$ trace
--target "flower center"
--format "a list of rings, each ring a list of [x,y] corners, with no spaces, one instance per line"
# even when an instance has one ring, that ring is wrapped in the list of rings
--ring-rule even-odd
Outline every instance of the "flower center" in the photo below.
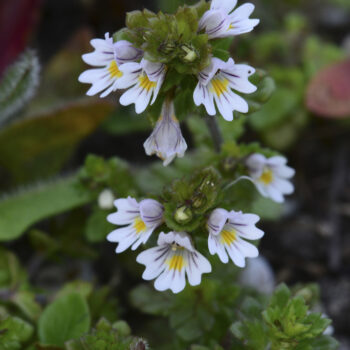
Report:
[[[146,225],[140,217],[137,217],[134,221],[134,225],[133,225],[135,230],[137,234],[139,234],[144,231],[145,231],[147,227],[146,226]]]
[[[142,89],[146,89],[148,91],[156,87],[157,83],[155,82],[150,81],[148,77],[144,72],[143,74],[139,76],[138,81],[139,79],[139,83]]]
[[[185,265],[185,261],[182,255],[176,255],[176,254],[174,255],[166,261],[167,265],[168,265],[170,270],[174,270],[181,271],[182,269]]]
[[[268,185],[272,182],[273,178],[273,173],[271,169],[267,168],[266,167],[263,171],[263,172],[259,179],[263,184]]]
[[[123,74],[119,69],[119,68],[115,60],[113,60],[110,64],[109,68],[108,69],[109,72],[111,77],[114,78],[120,78]]]
[[[229,82],[227,79],[218,77],[214,77],[211,81],[211,87],[210,91],[213,93],[214,93],[219,97],[224,93],[227,91],[228,84]]]
[[[222,244],[231,245],[236,239],[236,233],[234,229],[230,229],[232,230],[223,230],[221,233],[220,241]]]

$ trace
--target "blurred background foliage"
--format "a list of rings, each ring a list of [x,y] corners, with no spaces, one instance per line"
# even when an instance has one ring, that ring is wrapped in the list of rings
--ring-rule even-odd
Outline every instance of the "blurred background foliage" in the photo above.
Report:
[[[255,0],[256,16],[262,22],[253,34],[236,38],[229,49],[236,62],[246,62],[259,69],[255,78],[261,89],[249,99],[250,117],[239,115],[233,124],[218,118],[225,142],[223,153],[225,160],[236,150],[236,141],[249,142],[257,140],[265,146],[288,154],[297,172],[296,182],[297,194],[283,207],[265,199],[258,199],[251,184],[243,182],[232,190],[232,198],[246,198],[246,203],[239,202],[240,208],[253,211],[262,216],[267,234],[262,243],[262,254],[268,258],[275,272],[275,282],[320,282],[321,297],[313,284],[289,289],[282,284],[272,296],[238,284],[239,272],[232,266],[215,267],[216,275],[205,279],[200,287],[188,288],[178,296],[155,292],[149,285],[141,284],[141,267],[135,263],[135,253],[116,256],[110,244],[103,242],[111,227],[105,219],[110,210],[98,206],[99,194],[107,187],[117,197],[161,194],[163,186],[201,166],[220,163],[224,159],[212,152],[213,144],[204,119],[197,116],[186,118],[186,95],[178,97],[178,113],[191,150],[171,168],[164,168],[158,160],[146,158],[142,145],[151,130],[152,115],[138,116],[129,108],[120,108],[116,96],[103,100],[85,97],[86,86],[77,83],[77,77],[86,67],[81,58],[82,53],[91,51],[89,40],[124,27],[125,12],[145,8],[174,12],[183,0],[126,1],[68,0],[17,0],[0,2],[0,205],[0,350],[68,349],[146,349],[145,341],[133,336],[124,318],[132,327],[133,333],[146,337],[154,349],[306,349],[331,350],[337,347],[336,341],[323,333],[329,324],[328,319],[309,312],[326,310],[335,321],[336,337],[341,340],[343,350],[350,349],[348,315],[350,311],[349,236],[342,233],[349,229],[349,166],[347,162],[350,107],[350,4],[348,0]]]

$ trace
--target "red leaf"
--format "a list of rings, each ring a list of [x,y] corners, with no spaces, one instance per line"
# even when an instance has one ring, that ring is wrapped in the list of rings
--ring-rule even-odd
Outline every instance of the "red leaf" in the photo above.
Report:
[[[312,80],[309,85],[307,93],[307,105],[308,109],[317,115],[329,118],[337,118],[342,119],[350,116],[350,60],[347,60],[328,67],[320,71]]]
[[[29,37],[38,16],[38,11],[40,0],[12,0],[6,1],[0,1],[0,46],[1,50],[0,61],[0,76],[6,67],[11,64],[22,51],[26,48]]]

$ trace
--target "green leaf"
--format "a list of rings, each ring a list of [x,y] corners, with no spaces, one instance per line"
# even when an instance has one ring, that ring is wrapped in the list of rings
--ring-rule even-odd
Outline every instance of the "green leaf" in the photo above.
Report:
[[[26,280],[26,273],[22,268],[17,258],[13,253],[8,251],[1,247],[0,248],[0,288],[13,288],[17,286],[22,282]]]
[[[73,293],[76,293],[80,295],[85,299],[87,299],[91,294],[93,290],[93,287],[91,283],[83,281],[75,281],[65,284],[61,290],[57,293],[56,298],[59,299],[67,295],[69,295]]]
[[[122,110],[119,109],[112,113],[108,119],[102,124],[102,128],[114,135],[124,135],[130,133],[140,132],[145,131],[150,129],[150,124],[147,118],[143,115],[137,115],[133,109],[124,107]]]
[[[331,337],[326,335],[323,335],[313,340],[312,345],[312,350],[334,350],[338,349],[339,345],[339,344],[335,339]]]
[[[38,319],[42,311],[41,307],[37,302],[35,299],[35,295],[33,292],[27,291],[19,291],[14,294],[14,295],[11,300],[30,320],[35,321]]]
[[[69,158],[80,141],[93,132],[96,128],[114,108],[109,102],[92,102],[77,103],[70,105],[33,117],[28,117],[20,122],[16,122],[0,132],[0,166],[4,169],[5,173],[15,184],[24,183],[38,179],[47,178],[58,173]]]
[[[262,219],[267,220],[277,220],[281,217],[283,209],[283,205],[282,205],[262,196],[260,196],[253,202],[252,207],[252,212],[260,216]]]
[[[38,332],[41,343],[48,345],[63,346],[66,341],[79,338],[89,330],[90,326],[90,315],[87,303],[83,297],[80,294],[72,293],[57,299],[45,309],[40,318],[38,324]]]
[[[90,216],[86,222],[85,235],[88,241],[92,243],[101,242],[105,240],[108,233],[112,231],[116,227],[111,224],[106,219],[108,212],[103,210],[96,209]]]
[[[38,85],[40,68],[38,59],[35,53],[28,49],[13,65],[6,70],[0,83],[0,126],[1,126],[9,122],[11,117],[19,111],[33,96]]]
[[[82,205],[90,201],[90,197],[87,192],[78,191],[76,188],[76,179],[71,177],[54,182],[41,184],[35,188],[24,190],[1,200],[0,203],[0,241],[14,240],[23,234],[30,226],[39,221],[50,216],[58,214]]]
[[[17,317],[7,317],[7,318],[0,320],[0,340],[1,350],[19,350],[23,349],[22,344],[28,341],[31,337],[34,331],[33,326],[28,323]]]
[[[168,315],[171,308],[173,304],[173,299],[168,293],[162,292],[157,292],[151,289],[152,287],[145,285],[140,285],[132,290],[130,294],[131,301],[134,306],[146,313],[157,315]]]

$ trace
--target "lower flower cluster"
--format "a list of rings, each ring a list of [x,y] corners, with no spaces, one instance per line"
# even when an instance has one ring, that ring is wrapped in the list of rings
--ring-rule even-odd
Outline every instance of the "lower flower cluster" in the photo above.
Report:
[[[191,235],[185,232],[177,232],[171,231],[167,233],[160,232],[156,247],[145,250],[138,255],[136,261],[146,266],[142,277],[146,280],[155,280],[154,286],[157,290],[162,291],[169,289],[176,294],[185,288],[186,279],[191,286],[200,285],[202,274],[211,272],[211,265],[206,257],[196,250]],[[254,225],[260,220],[257,215],[233,211],[217,208],[211,212],[207,220],[208,240],[208,248],[211,255],[217,254],[222,263],[228,263],[230,258],[236,266],[245,267],[245,258],[253,258],[258,256],[258,249],[248,240],[258,240],[265,234]],[[154,231],[164,223],[163,215],[164,209],[161,203],[152,199],[145,199],[139,202],[133,198],[118,199],[114,202],[117,209],[116,213],[110,214],[107,219],[113,224],[124,226],[113,231],[107,236],[107,241],[119,243],[115,252],[120,253],[131,247],[132,251],[137,249],[142,243],[146,243]]]

